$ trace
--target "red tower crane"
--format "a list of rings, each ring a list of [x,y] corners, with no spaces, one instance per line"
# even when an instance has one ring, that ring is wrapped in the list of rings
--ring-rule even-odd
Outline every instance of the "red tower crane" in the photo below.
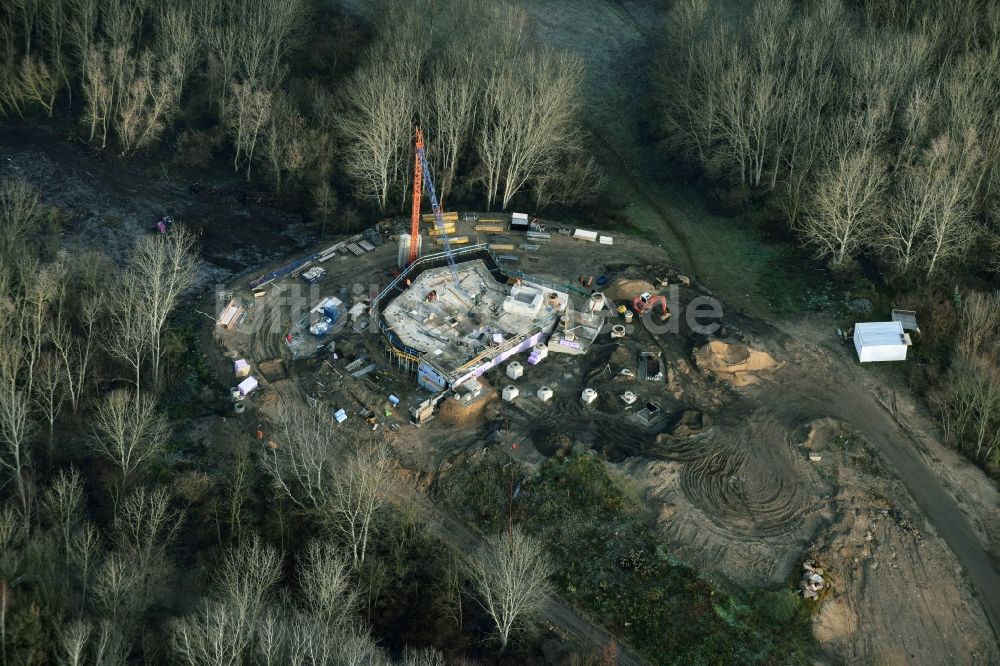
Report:
[[[460,288],[456,265],[452,251],[442,213],[433,183],[424,145],[422,134],[418,126],[416,131],[413,202],[409,259],[410,264],[417,259],[417,245],[415,241],[419,239],[420,208],[421,196],[421,184],[426,189],[430,199],[436,227],[444,248],[452,278],[456,288]]]
[[[417,259],[418,249],[421,201],[422,197],[422,175],[421,154],[424,148],[422,132],[416,127],[415,160],[413,172],[411,221],[409,254],[407,265],[411,264]]]

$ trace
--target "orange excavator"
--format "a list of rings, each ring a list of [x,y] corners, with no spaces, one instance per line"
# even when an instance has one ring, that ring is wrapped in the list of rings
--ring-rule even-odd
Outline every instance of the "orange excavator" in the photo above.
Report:
[[[641,316],[647,313],[651,313],[656,305],[659,305],[661,309],[660,321],[667,321],[671,315],[667,302],[666,297],[660,294],[651,294],[647,291],[634,298],[633,309],[636,314]]]

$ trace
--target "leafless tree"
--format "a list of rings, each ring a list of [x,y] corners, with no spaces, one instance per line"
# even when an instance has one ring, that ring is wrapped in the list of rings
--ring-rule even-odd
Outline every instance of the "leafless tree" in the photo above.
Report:
[[[178,108],[178,89],[174,71],[170,69],[172,63],[156,61],[151,50],[134,51],[128,38],[123,43],[97,44],[90,47],[84,67],[83,90],[86,106],[83,121],[90,125],[90,141],[99,143],[101,150],[107,146],[113,132],[124,154],[152,144],[164,131]],[[135,18],[130,15],[129,22]]]
[[[579,204],[588,201],[601,190],[606,182],[606,174],[594,158],[586,156],[582,150],[570,149],[552,168],[541,171],[533,176],[531,183],[537,207],[540,209],[552,204],[565,205]]]
[[[957,344],[950,370],[938,400],[946,433],[949,440],[964,450],[975,460],[996,463],[1000,458],[1000,353],[992,342],[1000,332],[1000,292],[985,293],[973,292],[965,297],[962,305]]]
[[[357,72],[345,88],[346,108],[339,121],[339,130],[347,143],[344,164],[347,174],[354,182],[360,195],[373,200],[381,212],[386,209],[390,190],[407,171],[407,157],[410,153],[416,81],[409,64],[383,58],[373,58]]]
[[[252,480],[250,475],[252,464],[251,456],[246,446],[241,446],[237,449],[235,466],[227,490],[226,500],[224,506],[227,513],[230,530],[234,540],[239,541],[242,535],[242,521],[244,513],[244,506],[250,494]]]
[[[55,322],[49,335],[58,356],[58,365],[63,369],[65,384],[65,392],[69,399],[73,413],[77,413],[86,388],[90,364],[96,344],[96,333],[98,322],[103,314],[104,304],[103,293],[85,294],[80,297],[79,325],[83,334],[79,337],[75,337],[64,322]],[[134,327],[139,328],[138,321]]]
[[[140,240],[131,258],[127,274],[129,279],[138,282],[142,295],[143,315],[141,319],[146,324],[150,353],[152,360],[154,382],[160,382],[160,366],[162,354],[162,335],[168,319],[176,307],[181,295],[195,284],[198,269],[195,251],[196,239],[184,226],[174,226],[167,234],[149,235]]]
[[[68,666],[84,666],[87,662],[86,650],[91,632],[91,625],[79,619],[71,622],[63,627],[60,638],[60,646],[63,652],[64,663]]]
[[[280,0],[210,0],[199,4],[198,24],[202,42],[206,45],[209,53],[209,74],[214,83],[223,115],[228,115],[230,93],[238,92],[234,85],[246,86],[249,90],[262,91],[274,89],[283,77],[283,60],[300,35],[299,31],[306,16],[306,4],[301,0],[284,1]]]
[[[174,653],[179,660],[188,664],[243,664],[252,644],[258,623],[270,594],[280,575],[281,569],[281,557],[277,551],[263,543],[254,535],[229,552],[224,559],[217,576],[217,588],[214,599],[205,602],[201,610],[194,616],[185,617],[174,623],[171,642]]]
[[[32,498],[29,470],[32,464],[30,441],[34,425],[30,417],[30,402],[28,397],[22,390],[12,390],[6,380],[0,388],[0,439],[3,443],[3,448],[0,452],[0,468],[6,469],[14,481],[26,533],[30,525]]]
[[[140,594],[141,574],[133,565],[130,557],[123,553],[111,552],[98,570],[94,585],[94,594],[102,610],[108,614],[113,621],[120,621],[141,610],[138,598]]]
[[[512,631],[528,622],[538,614],[552,591],[548,578],[553,570],[540,542],[515,527],[499,536],[488,540],[470,562],[470,576],[479,602],[497,626],[502,651],[506,648]]]
[[[252,0],[248,2],[230,2],[230,10],[241,24],[243,31],[236,56],[237,72],[242,80],[261,83],[266,86],[274,86],[279,80],[284,56],[299,37],[298,31],[305,17],[306,10],[304,0]]]
[[[166,440],[168,429],[165,418],[159,412],[155,400],[147,395],[137,395],[132,392],[119,389],[111,392],[99,406],[93,416],[93,431],[90,442],[95,451],[117,467],[120,475],[118,497],[126,490],[128,482],[137,469],[160,449]]]
[[[74,532],[82,519],[83,483],[78,471],[72,468],[69,472],[61,471],[44,491],[41,501],[41,507],[48,520],[58,533],[63,551],[64,559],[63,565],[68,575],[70,568]]]
[[[1000,336],[1000,292],[979,292],[973,291],[963,298],[957,344],[957,352],[966,357],[981,357],[994,364],[1000,363],[1000,351],[994,343],[995,336]]]
[[[91,586],[91,578],[100,558],[103,548],[101,539],[96,527],[90,523],[86,523],[73,535],[70,545],[70,560],[79,576],[81,593],[79,609],[81,614],[86,606],[87,596]]]
[[[448,58],[434,67],[431,72],[426,95],[429,99],[431,123],[427,135],[435,149],[431,153],[437,166],[435,183],[438,190],[440,205],[444,207],[447,196],[451,191],[457,174],[460,160],[468,148],[477,113],[477,103],[480,92],[476,74],[476,61],[473,51],[452,49]]]
[[[323,164],[329,148],[328,136],[324,133],[308,126],[306,120],[285,94],[276,92],[272,98],[272,105],[270,117],[263,134],[262,151],[267,161],[276,189],[282,189],[287,175],[292,181],[300,181],[307,170],[316,172],[318,178],[325,179],[329,174],[329,168]]]
[[[414,649],[406,647],[403,652],[401,666],[445,666],[446,662],[444,655],[432,648],[418,649]]]
[[[33,229],[38,219],[41,209],[41,200],[38,191],[23,178],[15,177],[0,180],[0,257],[11,258]]]
[[[391,461],[385,447],[361,447],[332,478],[333,497],[328,509],[328,523],[332,530],[344,539],[351,551],[355,569],[364,562],[370,535],[374,530],[377,517],[388,496]]]
[[[357,604],[357,595],[350,577],[350,565],[346,557],[332,544],[314,541],[309,544],[300,563],[299,582],[308,612],[330,630],[340,631],[350,624],[350,616]]]
[[[270,118],[272,106],[272,91],[257,88],[251,82],[231,84],[231,93],[227,99],[224,115],[224,122],[236,148],[234,160],[234,170],[238,170],[242,161],[246,167],[246,180],[250,179],[251,167],[259,141]]]
[[[20,330],[27,356],[24,367],[25,373],[25,390],[30,394],[34,393],[35,372],[48,334],[48,326],[52,309],[60,310],[65,296],[65,267],[59,262],[46,265],[39,265],[33,262],[30,267],[21,268],[28,283],[24,285],[23,299],[20,304]]]
[[[144,577],[153,569],[158,559],[163,557],[165,548],[176,536],[184,520],[184,513],[170,508],[170,495],[166,489],[160,487],[150,490],[140,487],[125,498],[118,508],[114,524],[116,540],[121,550],[132,555],[139,571]]]
[[[331,424],[328,418],[318,410],[311,410],[304,407],[292,408],[279,424],[274,446],[261,452],[261,463],[276,489],[300,507],[314,510],[327,506],[332,499],[331,479],[333,475],[336,450]]]
[[[311,193],[313,205],[313,214],[316,219],[322,221],[321,237],[325,237],[325,232],[329,221],[336,209],[336,197],[328,181],[324,179],[311,189]]]
[[[20,95],[24,103],[35,103],[42,107],[48,116],[52,116],[55,101],[61,86],[61,81],[58,74],[41,58],[25,57],[21,63],[18,80]]]
[[[812,193],[810,209],[800,224],[799,231],[806,243],[814,247],[818,256],[829,256],[834,266],[841,266],[859,250],[870,242],[875,232],[875,221],[882,211],[884,190],[886,185],[886,168],[876,150],[881,133],[874,115],[858,119],[842,119],[835,127],[835,142],[838,147],[832,163],[820,172]]]
[[[972,137],[944,136],[935,141],[931,151],[935,155],[931,159],[931,180],[928,184],[931,191],[931,209],[928,221],[928,237],[925,262],[927,277],[932,276],[949,262],[963,255],[977,238],[979,231],[973,217],[973,191],[969,182],[969,174],[978,170],[980,155]],[[937,164],[940,155],[941,165]]]
[[[114,524],[114,537],[120,554],[124,557],[135,576],[129,590],[129,602],[136,609],[146,609],[160,589],[170,568],[165,550],[177,535],[184,520],[184,512],[171,509],[169,493],[162,487],[150,490],[140,487],[119,502]],[[130,624],[126,624],[126,636],[130,633]]]
[[[522,70],[528,74],[527,86],[514,97],[522,104],[511,104],[511,114],[520,127],[520,131],[513,132],[513,140],[506,144],[507,152],[503,174],[502,208],[506,208],[513,197],[536,172],[553,166],[560,152],[575,142],[577,129],[576,120],[583,72],[582,61],[568,54],[544,51],[527,58]]]
[[[137,393],[140,389],[142,369],[150,351],[149,345],[150,341],[145,319],[145,286],[140,283],[139,275],[127,269],[116,277],[109,291],[108,300],[108,329],[102,337],[104,348],[111,357],[127,364],[133,377]]]
[[[159,6],[156,13],[155,52],[162,65],[164,73],[170,78],[177,102],[181,98],[186,81],[192,74],[199,57],[199,39],[196,25],[197,15],[191,5],[185,2],[172,2]]]

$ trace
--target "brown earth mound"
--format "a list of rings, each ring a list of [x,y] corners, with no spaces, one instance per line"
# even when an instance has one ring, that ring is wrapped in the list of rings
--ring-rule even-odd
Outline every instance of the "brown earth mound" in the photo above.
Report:
[[[710,372],[736,386],[745,386],[759,381],[759,374],[779,369],[783,367],[769,354],[738,343],[727,343],[720,340],[713,340],[695,352],[695,363],[702,372]]]
[[[688,409],[683,411],[675,422],[670,431],[671,435],[678,437],[687,437],[701,432],[711,424],[711,420],[709,416],[700,411]]]
[[[483,417],[485,408],[496,399],[496,393],[484,380],[480,379],[482,387],[482,395],[467,406],[453,397],[444,400],[438,408],[437,415],[442,422],[454,425],[467,425]]]
[[[656,289],[652,284],[644,280],[631,280],[620,278],[613,281],[604,291],[606,297],[615,302],[624,301],[631,303],[635,297],[645,292],[655,293]]]

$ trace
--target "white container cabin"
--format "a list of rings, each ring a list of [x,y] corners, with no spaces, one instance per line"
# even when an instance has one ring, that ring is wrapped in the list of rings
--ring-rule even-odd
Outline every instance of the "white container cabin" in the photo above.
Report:
[[[854,328],[853,338],[858,357],[860,362],[904,361],[911,342],[909,335],[904,332],[902,323],[897,320],[887,322],[871,322],[857,323]]]

